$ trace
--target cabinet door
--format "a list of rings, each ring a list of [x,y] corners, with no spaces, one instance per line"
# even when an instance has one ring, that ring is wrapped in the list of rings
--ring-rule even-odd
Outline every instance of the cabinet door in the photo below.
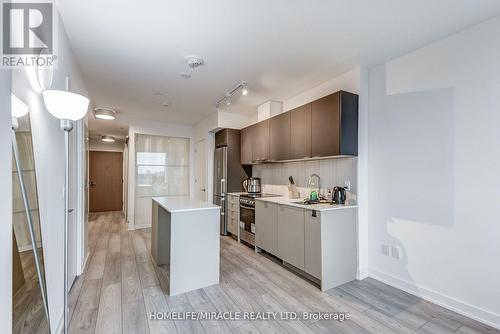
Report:
[[[305,270],[304,261],[304,210],[302,209],[280,205],[278,211],[278,256],[280,258],[301,270]]]
[[[251,164],[252,162],[252,127],[249,127],[242,129],[240,135],[240,156],[241,164]]]
[[[312,126],[312,138],[311,143],[312,157],[340,155],[340,92],[335,93],[312,102],[311,120]]]
[[[238,204],[236,204],[238,197],[233,195],[228,195],[228,218],[227,216],[228,224],[228,231],[232,234],[236,236],[238,235]]]
[[[261,201],[255,201],[255,219],[256,229],[255,238],[256,246],[274,255],[278,254],[277,253],[277,213],[278,205],[274,203],[270,203]]]
[[[276,116],[270,119],[269,129],[269,133],[270,141],[269,139],[270,160],[277,161],[286,160],[290,159],[290,145],[291,141],[290,133],[291,127],[290,121],[291,117],[289,111]]]
[[[294,109],[290,111],[291,132],[290,151],[290,159],[300,159],[308,157],[311,157],[311,120],[311,110],[312,104],[310,103]]]
[[[260,162],[265,161],[269,159],[269,119],[255,124],[251,126],[252,130],[252,145],[253,155],[252,153],[253,162]]]
[[[316,212],[316,217],[313,216],[313,211],[305,210],[305,217],[304,221],[305,229],[304,237],[305,241],[305,272],[321,280],[321,221],[320,212]]]

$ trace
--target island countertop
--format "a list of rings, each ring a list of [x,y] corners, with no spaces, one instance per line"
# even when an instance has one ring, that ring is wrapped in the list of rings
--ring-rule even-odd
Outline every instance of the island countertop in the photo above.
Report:
[[[194,211],[201,210],[220,209],[220,206],[215,205],[210,203],[195,199],[185,196],[180,197],[153,197],[153,200],[160,206],[167,211],[172,213],[179,212]]]

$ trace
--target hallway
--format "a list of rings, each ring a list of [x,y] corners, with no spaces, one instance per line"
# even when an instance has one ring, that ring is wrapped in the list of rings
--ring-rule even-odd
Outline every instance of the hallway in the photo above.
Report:
[[[264,257],[228,238],[221,238],[221,284],[172,297],[164,293],[168,277],[165,269],[153,265],[149,257],[150,229],[128,231],[121,212],[107,212],[91,215],[89,223],[89,242],[91,257],[84,273],[75,283],[70,294],[70,333],[293,333],[463,333],[500,333],[494,329],[371,279],[355,281],[323,293],[315,287]],[[199,321],[182,320],[170,321],[149,320],[148,313],[155,311],[164,312],[175,311],[246,311],[347,312],[351,313],[351,320],[340,322],[333,320],[287,320],[250,321],[246,320],[220,321],[207,320]]]

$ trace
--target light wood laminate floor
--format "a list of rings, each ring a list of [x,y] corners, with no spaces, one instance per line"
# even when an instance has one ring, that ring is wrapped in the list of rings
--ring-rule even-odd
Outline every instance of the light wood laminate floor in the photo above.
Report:
[[[370,278],[349,283],[335,289],[324,292],[265,257],[227,237],[221,237],[221,284],[170,297],[165,293],[169,275],[165,267],[154,267],[149,255],[150,229],[127,231],[121,212],[91,214],[89,225],[89,244],[91,256],[84,274],[75,281],[70,294],[70,333],[264,333],[408,333],[461,333],[500,333],[499,331]],[[334,312],[350,312],[351,320],[340,322],[334,320],[300,321],[271,320],[263,321],[236,320],[222,321],[190,321],[186,320],[166,321],[150,320],[148,314],[153,311],[158,312],[167,311],[257,311]]]

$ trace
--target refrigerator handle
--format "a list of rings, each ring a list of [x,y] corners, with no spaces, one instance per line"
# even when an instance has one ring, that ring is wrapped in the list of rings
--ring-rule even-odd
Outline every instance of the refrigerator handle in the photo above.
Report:
[[[220,190],[221,196],[224,196],[225,195],[224,191],[224,187],[225,179],[222,178],[220,181]]]
[[[223,196],[221,199],[221,216],[224,216],[225,214],[225,199]]]

